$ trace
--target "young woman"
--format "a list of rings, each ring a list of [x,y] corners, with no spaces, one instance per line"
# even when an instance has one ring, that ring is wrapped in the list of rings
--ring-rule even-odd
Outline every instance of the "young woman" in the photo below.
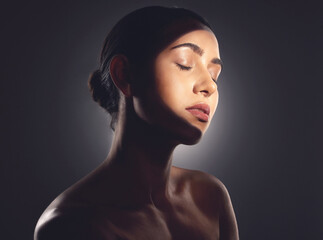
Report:
[[[137,239],[172,240],[205,239],[238,240],[237,224],[228,192],[222,183],[215,177],[206,173],[179,168],[172,166],[173,150],[180,144],[196,144],[208,128],[218,103],[217,79],[222,67],[217,40],[209,25],[203,18],[188,10],[178,8],[148,7],[134,11],[119,21],[106,38],[102,51],[100,68],[91,75],[89,83],[94,99],[112,115],[111,127],[115,130],[112,145],[107,158],[98,168],[57,197],[48,207],[38,221],[35,232],[35,239]]]

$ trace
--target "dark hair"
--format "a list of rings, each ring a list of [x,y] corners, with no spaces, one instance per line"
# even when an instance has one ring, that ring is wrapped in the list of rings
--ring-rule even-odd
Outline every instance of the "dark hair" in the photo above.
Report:
[[[112,57],[118,54],[122,54],[126,56],[130,64],[133,64],[140,68],[139,66],[147,66],[156,55],[165,47],[181,35],[194,29],[201,28],[201,24],[211,29],[211,27],[206,20],[197,14],[187,9],[172,7],[173,8],[155,6],[138,9],[132,12],[121,19],[112,29],[105,39],[101,54],[99,69],[93,72],[89,79],[89,85],[93,98],[97,103],[111,114],[112,118],[110,125],[113,130],[117,120],[120,94],[113,82],[111,78],[109,68]],[[180,29],[178,27],[171,28],[177,23],[182,23]],[[135,84],[140,84],[139,79]]]

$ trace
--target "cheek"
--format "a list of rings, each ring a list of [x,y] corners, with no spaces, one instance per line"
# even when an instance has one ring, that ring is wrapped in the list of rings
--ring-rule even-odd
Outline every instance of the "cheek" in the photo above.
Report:
[[[193,88],[193,83],[190,83],[190,79],[188,79],[186,73],[178,69],[173,60],[167,59],[169,58],[165,58],[158,61],[155,69],[156,73],[156,88],[159,94],[167,101],[171,101],[179,99],[183,99]]]
[[[174,71],[168,71],[168,73],[167,74],[159,75],[159,76],[156,80],[156,92],[160,97],[162,102],[170,108],[175,109],[184,107],[187,102],[188,101],[190,96],[190,92],[192,92],[192,84],[190,84],[189,79],[183,79],[183,77],[178,72]]]

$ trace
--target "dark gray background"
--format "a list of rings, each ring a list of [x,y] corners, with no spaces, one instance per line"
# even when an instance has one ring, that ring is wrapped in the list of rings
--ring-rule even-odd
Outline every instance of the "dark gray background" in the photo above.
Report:
[[[31,239],[36,222],[43,210],[59,193],[92,170],[106,158],[113,132],[108,127],[109,117],[92,101],[87,88],[87,80],[89,73],[97,68],[100,49],[105,36],[118,19],[134,9],[149,5],[181,6],[194,10],[208,19],[214,28],[220,44],[221,56],[224,62],[224,70],[219,81],[220,103],[211,127],[202,142],[192,147],[180,147],[175,154],[175,165],[205,171],[215,175],[224,182],[230,192],[238,220],[241,239],[250,240],[323,239],[322,119],[322,100],[323,10],[322,1],[189,1],[101,1],[15,1],[1,5],[1,122],[0,128],[1,132],[1,239]]]

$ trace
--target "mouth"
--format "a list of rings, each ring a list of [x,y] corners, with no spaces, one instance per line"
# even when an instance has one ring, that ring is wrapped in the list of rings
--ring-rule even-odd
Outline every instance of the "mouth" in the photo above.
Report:
[[[210,109],[209,105],[202,103],[189,107],[185,109],[190,112],[193,116],[197,117],[200,121],[204,122],[208,122],[209,118]]]

